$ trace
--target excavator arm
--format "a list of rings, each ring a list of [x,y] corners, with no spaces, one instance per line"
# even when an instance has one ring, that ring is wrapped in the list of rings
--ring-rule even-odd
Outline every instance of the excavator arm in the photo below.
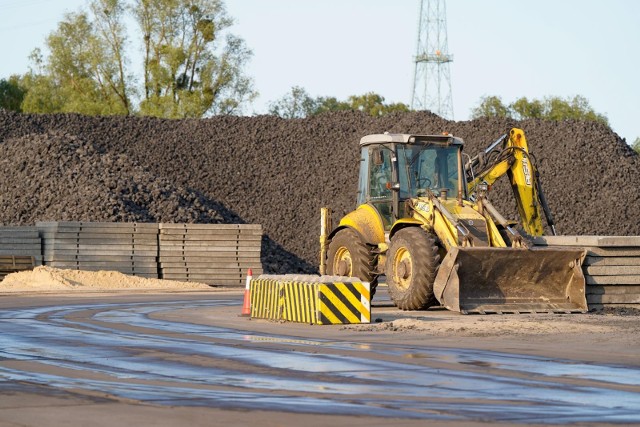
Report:
[[[488,187],[505,174],[509,177],[517,203],[523,229],[528,235],[537,236],[544,234],[541,216],[543,211],[554,234],[553,220],[547,207],[540,185],[534,157],[529,153],[525,136],[522,130],[515,128],[495,142],[479,156],[469,161],[466,168],[469,198],[475,203],[475,209],[487,218],[487,225],[494,221],[509,235],[510,247],[505,248],[493,243],[487,247],[459,245],[449,248],[439,267],[433,285],[435,298],[448,309],[464,313],[517,312],[586,312],[585,281],[581,266],[585,253],[583,249],[569,248],[534,248],[493,206],[486,197]]]
[[[509,178],[515,197],[523,229],[528,234],[532,236],[542,236],[544,228],[541,215],[543,211],[550,229],[555,236],[555,225],[540,184],[539,176],[533,156],[530,155],[524,131],[514,127],[508,135],[504,135],[492,144],[481,154],[471,159],[466,166],[468,177],[468,192],[471,196],[477,193],[478,185],[484,183],[490,187],[501,177],[506,174]]]

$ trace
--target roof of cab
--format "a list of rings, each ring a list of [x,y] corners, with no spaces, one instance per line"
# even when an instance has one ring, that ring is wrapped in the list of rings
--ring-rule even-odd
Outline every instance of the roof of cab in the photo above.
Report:
[[[373,144],[396,143],[411,144],[417,142],[432,142],[442,144],[464,145],[464,142],[461,138],[455,137],[449,134],[437,135],[400,134],[385,133],[383,134],[373,134],[362,137],[359,144],[362,146]]]

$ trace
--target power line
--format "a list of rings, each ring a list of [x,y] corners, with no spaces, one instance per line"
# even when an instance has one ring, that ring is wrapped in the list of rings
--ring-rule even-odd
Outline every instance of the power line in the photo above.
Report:
[[[4,27],[0,27],[0,32],[7,31],[12,31],[19,30],[23,28],[28,28],[37,26],[41,26],[44,24],[55,22],[55,19],[45,19],[47,20],[35,21],[26,23],[22,23],[10,26]]]
[[[6,10],[20,8],[27,9],[31,9],[31,7],[36,5],[50,3],[50,0],[15,0],[17,1],[0,2],[0,11],[4,11]]]

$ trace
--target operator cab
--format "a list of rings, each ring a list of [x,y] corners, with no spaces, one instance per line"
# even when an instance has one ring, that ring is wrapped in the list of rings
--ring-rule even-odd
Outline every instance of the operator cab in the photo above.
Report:
[[[449,197],[456,197],[459,189],[459,182],[461,163],[460,159],[463,143],[462,139],[447,135],[425,135],[391,134],[386,133],[365,136],[360,140],[361,152],[358,193],[358,205],[367,203],[372,204],[381,215],[386,231],[399,218],[405,216],[404,201],[413,198],[432,195],[438,196],[445,194]],[[466,194],[466,182],[462,187]]]

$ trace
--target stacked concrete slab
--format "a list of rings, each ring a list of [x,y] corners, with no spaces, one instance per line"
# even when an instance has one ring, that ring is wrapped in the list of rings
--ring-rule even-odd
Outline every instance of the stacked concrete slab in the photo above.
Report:
[[[42,265],[41,245],[41,241],[37,231],[32,227],[0,227],[0,281],[8,274],[18,271],[28,270],[38,265]]]
[[[255,276],[262,273],[262,267],[260,257],[262,234],[262,226],[254,224],[181,224],[161,223],[159,235],[159,260],[161,278],[175,280],[201,282],[216,285],[243,285],[249,268]]]
[[[0,256],[29,256],[34,258],[35,265],[42,265],[41,242],[38,232],[34,227],[16,227],[6,226],[0,228]]]
[[[588,251],[583,266],[586,282],[586,291],[587,301],[590,309],[601,309],[605,307],[629,307],[640,308],[640,236],[548,236],[535,239],[536,245],[549,246],[566,246],[581,247]]]
[[[0,255],[0,281],[4,280],[7,275],[14,273],[33,269],[35,265],[34,257],[30,256],[1,255]]]
[[[152,223],[115,223],[93,222],[37,222],[36,227],[42,239],[42,251],[45,265],[66,269],[95,271],[102,270],[117,271],[130,275],[153,278],[158,278],[157,254],[158,250],[157,236],[158,230],[158,224]]]

